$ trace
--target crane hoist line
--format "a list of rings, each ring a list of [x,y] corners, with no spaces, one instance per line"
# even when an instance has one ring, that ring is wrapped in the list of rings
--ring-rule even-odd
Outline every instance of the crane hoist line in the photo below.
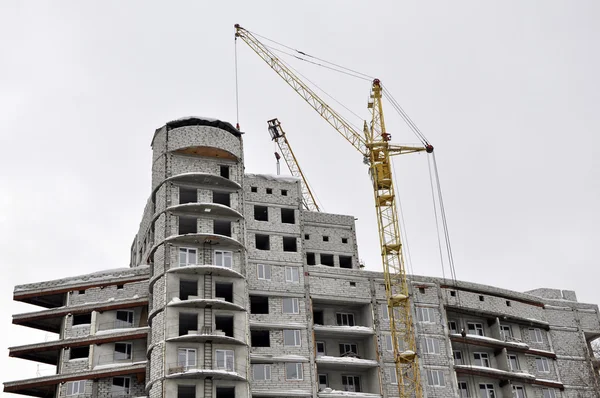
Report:
[[[416,336],[410,303],[411,301],[403,255],[395,190],[392,172],[391,157],[400,154],[420,152],[433,153],[433,146],[426,142],[424,146],[403,146],[390,143],[391,136],[386,130],[382,102],[382,86],[379,79],[373,79],[368,105],[371,115],[370,124],[365,121],[362,133],[352,126],[320,97],[266,46],[262,43],[249,31],[235,24],[235,38],[243,41],[322,117],[356,149],[363,155],[364,163],[368,165],[373,189],[387,302],[394,353],[399,395],[401,398],[424,397],[416,345]]]

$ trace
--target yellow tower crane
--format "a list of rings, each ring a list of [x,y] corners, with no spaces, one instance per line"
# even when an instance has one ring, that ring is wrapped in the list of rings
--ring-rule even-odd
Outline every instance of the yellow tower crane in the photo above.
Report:
[[[268,121],[268,129],[271,136],[272,140],[276,142],[292,175],[297,178],[301,178],[301,189],[303,205],[308,211],[320,211],[320,209],[311,190],[307,180],[299,165],[290,145],[285,133],[281,126],[280,121],[276,118]]]
[[[235,37],[241,39],[314,109],[349,142],[363,155],[364,161],[369,167],[373,188],[379,231],[386,294],[394,352],[399,394],[401,398],[415,397],[421,398],[423,393],[416,349],[416,338],[413,324],[409,290],[403,256],[395,192],[392,175],[391,156],[401,154],[425,151],[430,153],[434,150],[430,144],[420,147],[394,145],[389,142],[391,136],[386,131],[381,100],[382,96],[382,86],[378,79],[373,80],[368,107],[373,115],[369,127],[365,121],[363,133],[359,132],[344,120],[341,115],[334,110],[326,103],[271,51],[250,32],[236,23],[235,28]]]

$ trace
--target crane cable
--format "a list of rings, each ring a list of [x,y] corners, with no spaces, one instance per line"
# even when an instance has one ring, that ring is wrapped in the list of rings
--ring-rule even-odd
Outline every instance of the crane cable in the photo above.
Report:
[[[238,79],[238,66],[237,45],[237,36],[234,41],[234,46],[235,68],[235,90],[236,112],[236,127],[239,131],[240,128],[239,117],[239,100]]]

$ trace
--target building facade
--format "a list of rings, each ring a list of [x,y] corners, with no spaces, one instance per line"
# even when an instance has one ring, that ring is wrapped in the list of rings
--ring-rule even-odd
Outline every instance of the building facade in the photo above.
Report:
[[[384,398],[398,396],[391,336],[382,274],[363,270],[359,262],[353,216],[303,211],[299,179],[244,173],[242,134],[227,122],[202,118],[186,118],[171,122],[157,130],[153,138],[152,187],[139,229],[132,245],[130,267],[15,287],[14,299],[40,306],[40,311],[14,315],[12,323],[58,334],[56,340],[9,348],[10,356],[53,366],[51,374],[3,383],[5,392],[42,397],[117,397],[238,398],[261,397]],[[574,292],[548,289],[520,293],[490,286],[411,275],[412,300],[423,387],[427,397],[518,397],[599,397],[597,364],[589,343],[600,336],[600,319],[597,305],[578,303]]]

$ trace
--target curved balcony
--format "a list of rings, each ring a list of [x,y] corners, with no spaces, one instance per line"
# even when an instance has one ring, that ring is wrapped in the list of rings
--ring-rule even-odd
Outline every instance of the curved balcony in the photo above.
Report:
[[[176,235],[171,235],[158,243],[152,247],[147,257],[151,259],[155,252],[160,246],[168,243],[176,245],[191,245],[196,246],[206,244],[213,245],[217,245],[228,248],[232,247],[236,249],[243,249],[244,247],[240,242],[230,237],[223,235],[208,233],[190,233],[192,234]]]
[[[194,202],[192,203],[185,203],[171,206],[155,214],[152,220],[152,224],[162,214],[166,212],[170,212],[185,215],[190,215],[200,217],[209,215],[216,218],[225,218],[238,220],[243,218],[242,214],[228,206],[222,204],[209,202]]]
[[[166,305],[169,307],[176,307],[199,308],[211,308],[217,310],[229,310],[246,311],[246,308],[234,303],[223,300],[217,299],[191,298],[195,296],[191,296],[186,300],[181,300],[175,297]]]
[[[172,363],[167,365],[167,374],[166,378],[171,379],[187,379],[210,378],[214,380],[246,381],[246,378],[239,373],[233,368],[232,370],[205,368],[201,365],[182,365],[179,363]]]
[[[184,173],[169,177],[164,180],[155,187],[151,195],[154,202],[156,193],[163,184],[167,182],[171,182],[212,187],[217,187],[224,190],[231,191],[236,191],[242,189],[241,185],[229,179],[214,174],[199,172],[191,172],[187,173]]]
[[[352,367],[358,369],[364,369],[376,367],[378,366],[378,362],[376,360],[364,359],[356,357],[350,356],[343,357],[325,356],[316,356],[315,361],[319,367],[337,368],[340,367],[347,368]]]
[[[169,269],[167,272],[168,273],[191,275],[202,275],[209,274],[215,276],[221,276],[235,278],[245,278],[242,274],[230,268],[214,265],[188,265]]]

